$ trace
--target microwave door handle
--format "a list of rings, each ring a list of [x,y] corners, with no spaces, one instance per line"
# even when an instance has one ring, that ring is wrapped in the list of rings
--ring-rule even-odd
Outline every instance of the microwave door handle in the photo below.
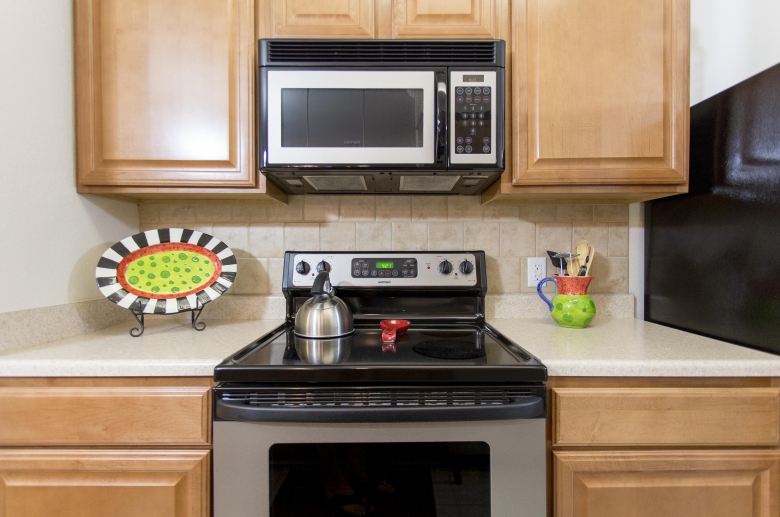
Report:
[[[437,79],[436,106],[436,151],[435,155],[436,161],[444,162],[446,158],[445,154],[446,150],[447,132],[447,94],[446,75],[442,72],[437,72]]]

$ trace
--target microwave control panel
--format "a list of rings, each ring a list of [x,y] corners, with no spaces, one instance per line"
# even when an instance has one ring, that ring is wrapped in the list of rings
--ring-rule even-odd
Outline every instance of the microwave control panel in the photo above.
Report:
[[[449,151],[451,164],[489,164],[496,163],[496,153],[494,143],[496,132],[496,123],[494,115],[496,108],[496,71],[450,71],[450,127],[454,129],[450,133]]]

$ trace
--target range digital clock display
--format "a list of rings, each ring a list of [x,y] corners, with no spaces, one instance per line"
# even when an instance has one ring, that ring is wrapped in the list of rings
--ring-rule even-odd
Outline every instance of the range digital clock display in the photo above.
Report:
[[[384,261],[386,262],[376,262],[375,268],[378,269],[392,269],[394,266],[394,262],[388,261]]]

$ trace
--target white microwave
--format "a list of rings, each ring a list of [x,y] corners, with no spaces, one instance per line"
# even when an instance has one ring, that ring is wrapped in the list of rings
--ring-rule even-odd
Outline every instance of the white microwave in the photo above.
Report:
[[[504,168],[504,42],[500,40],[456,40],[414,41],[392,40],[270,40],[259,40],[258,156],[260,170],[284,191],[291,194],[334,193],[417,193],[478,194],[496,180]]]

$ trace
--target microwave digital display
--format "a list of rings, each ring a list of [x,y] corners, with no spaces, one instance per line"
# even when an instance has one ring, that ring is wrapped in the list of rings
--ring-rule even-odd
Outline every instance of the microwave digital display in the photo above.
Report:
[[[484,75],[463,75],[463,82],[471,83],[474,82],[484,82]]]

